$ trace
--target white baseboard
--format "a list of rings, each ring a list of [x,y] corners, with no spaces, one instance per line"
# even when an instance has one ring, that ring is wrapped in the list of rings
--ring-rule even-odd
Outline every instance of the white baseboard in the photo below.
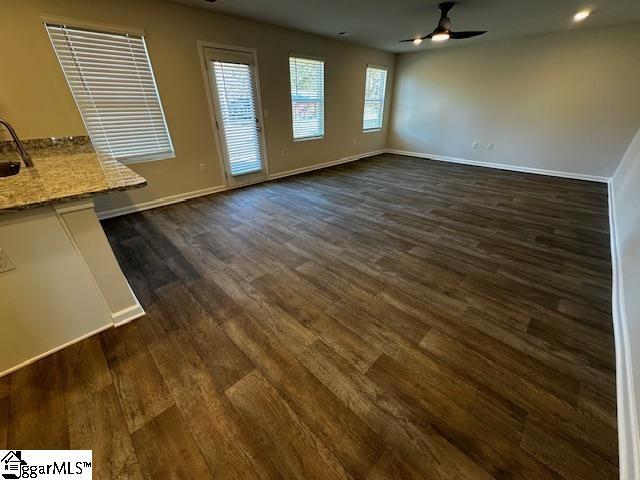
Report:
[[[31,364],[45,357],[53,354],[61,350],[110,328],[113,328],[113,324],[110,323],[106,325],[86,334],[79,337],[64,344],[54,348],[48,351],[38,355],[28,360],[6,370],[0,373],[0,378],[14,372]]]
[[[223,191],[227,189],[227,185],[219,185],[221,186],[211,187],[160,198],[147,202],[139,203],[119,208],[97,212],[98,219],[102,220],[118,216],[142,211],[185,201],[193,198]]]
[[[112,313],[112,318],[114,326],[118,327],[130,322],[145,315],[145,312],[142,306],[139,303],[114,313]]]
[[[54,348],[6,370],[0,373],[0,377],[7,375],[27,366],[43,358],[100,333],[110,328],[122,326],[146,314],[141,305],[138,302],[137,304],[126,308],[118,312],[112,314],[113,323],[108,324],[95,330]]]
[[[269,176],[269,180],[272,180],[289,176],[308,172],[333,166],[350,162],[384,153],[387,151],[385,149],[378,150],[342,158],[337,160],[300,168],[286,171],[272,174]]]
[[[551,176],[606,183],[609,181],[609,177],[589,175],[569,172],[542,169],[513,165],[485,162],[478,161],[460,158],[443,156],[420,152],[415,152],[392,149],[386,149],[384,152],[394,154],[429,159],[446,162],[485,167],[498,169]]]
[[[638,422],[638,407],[632,367],[631,349],[625,305],[624,288],[621,267],[620,249],[617,241],[616,216],[615,200],[612,180],[608,184],[610,235],[613,287],[612,292],[612,309],[615,341],[616,359],[617,415],[619,446],[619,464],[621,480],[640,480],[640,426]]]
[[[113,324],[110,323],[93,331],[79,337],[54,348],[6,370],[0,373],[0,377],[10,374],[35,362],[43,358],[100,333],[108,329],[121,326],[145,315],[145,311],[139,303],[137,304],[112,314]]]

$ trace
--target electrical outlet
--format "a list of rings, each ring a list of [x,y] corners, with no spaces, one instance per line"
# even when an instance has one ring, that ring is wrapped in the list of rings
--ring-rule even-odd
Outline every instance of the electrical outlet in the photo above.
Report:
[[[488,143],[487,146],[487,150],[490,151],[494,149],[494,144],[492,143]]]
[[[357,137],[354,137],[353,140],[354,145],[357,145],[358,142]]]
[[[281,150],[281,158],[284,159],[285,157],[285,150]]]
[[[478,141],[475,141],[472,143],[472,147],[474,150],[478,148]]]
[[[205,163],[201,163],[199,166],[201,174],[202,173],[206,173],[207,170],[206,165]]]
[[[11,260],[8,255],[4,250],[0,249],[0,273],[2,273],[10,271],[15,270],[15,266]]]

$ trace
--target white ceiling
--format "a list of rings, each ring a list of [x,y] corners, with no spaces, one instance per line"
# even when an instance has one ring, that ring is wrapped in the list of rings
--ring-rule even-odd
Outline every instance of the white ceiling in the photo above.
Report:
[[[402,39],[430,33],[435,27],[439,18],[438,0],[218,0],[213,3],[202,0],[173,0],[177,2],[218,12],[248,18],[394,52],[412,51],[418,49],[434,48],[430,41],[425,41],[419,48],[410,43],[397,43]],[[580,28],[618,24],[640,21],[640,0],[461,0],[449,14],[453,31],[472,30],[488,30],[488,34],[472,39],[446,41],[443,46],[517,37],[526,35]],[[578,25],[572,22],[572,14],[586,7],[595,10],[591,17]],[[337,32],[350,32],[348,37],[339,37]]]

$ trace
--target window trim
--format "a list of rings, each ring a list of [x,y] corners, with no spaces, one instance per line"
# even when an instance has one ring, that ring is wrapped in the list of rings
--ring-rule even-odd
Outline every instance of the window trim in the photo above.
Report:
[[[365,68],[364,88],[363,91],[364,94],[363,99],[363,118],[366,105],[366,86],[367,70],[370,68],[382,70],[386,72],[385,78],[384,93],[382,104],[383,108],[381,122],[381,126],[373,128],[365,129],[363,124],[362,133],[374,133],[381,132],[384,128],[384,120],[386,112],[387,92],[387,88],[389,68],[385,66],[373,64],[367,64]]]
[[[289,97],[290,105],[290,114],[292,130],[291,131],[293,143],[317,140],[321,140],[325,138],[326,130],[325,100],[326,96],[325,94],[326,88],[326,59],[325,57],[308,54],[304,54],[290,51],[287,58],[288,72]],[[293,103],[291,87],[291,77],[290,62],[291,58],[299,58],[323,62],[323,95],[322,99],[323,103],[323,116],[322,135],[295,138],[293,128]]]
[[[140,28],[104,23],[100,23],[82,19],[44,14],[40,17],[43,24],[58,24],[71,26],[81,29],[92,30],[100,33],[117,34],[127,34],[145,36],[145,31]]]
[[[311,60],[320,61],[326,63],[326,57],[321,56],[317,55],[303,53],[292,51],[290,51],[288,57],[289,58],[293,57]]]
[[[319,140],[324,139],[324,133],[323,135],[313,136],[306,137],[294,138],[293,139],[294,142],[304,142],[308,141]]]
[[[143,155],[133,156],[129,158],[114,159],[119,162],[126,165],[138,163],[144,163],[146,162],[163,160],[175,158],[175,148],[172,152],[164,152],[154,153]]]
[[[112,24],[95,22],[82,19],[44,14],[40,16],[42,24],[49,37],[47,24],[66,26],[82,30],[99,33],[109,34],[138,36],[142,38],[143,43],[155,89],[159,106],[162,113],[163,121],[169,142],[171,146],[171,151],[166,151],[132,156],[127,158],[115,158],[113,159],[123,164],[131,164],[170,159],[176,157],[175,149],[169,128],[167,123],[166,116],[157,84],[156,77],[148,50],[145,33],[144,29],[133,27]],[[53,44],[51,44],[55,57],[58,62],[72,97],[73,98],[86,130],[89,131],[77,100],[74,95],[69,81]]]

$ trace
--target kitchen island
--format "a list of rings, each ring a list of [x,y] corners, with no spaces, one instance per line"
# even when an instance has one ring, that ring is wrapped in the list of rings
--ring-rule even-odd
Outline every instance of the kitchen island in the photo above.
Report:
[[[147,181],[117,160],[97,155],[87,137],[27,140],[25,145],[35,165],[29,169],[23,164],[18,174],[0,178],[0,332],[0,377],[39,358],[105,329],[126,323],[144,314],[144,310],[134,295],[115,258],[95,213],[93,199],[95,195],[144,187]],[[14,160],[17,154],[12,142],[0,142],[0,161]]]

